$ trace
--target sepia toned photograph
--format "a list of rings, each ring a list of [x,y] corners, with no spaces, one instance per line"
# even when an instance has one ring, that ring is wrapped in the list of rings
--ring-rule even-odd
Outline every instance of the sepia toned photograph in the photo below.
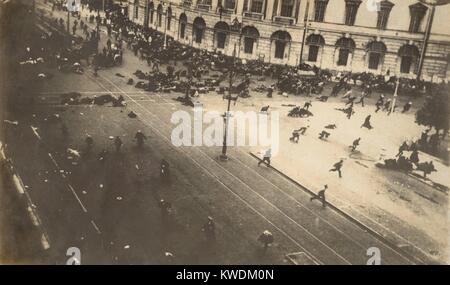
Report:
[[[449,152],[450,0],[0,0],[0,265],[256,265],[265,266],[324,265],[450,265]],[[219,273],[185,267],[171,279],[203,281],[243,279],[274,280],[274,270],[223,270]]]

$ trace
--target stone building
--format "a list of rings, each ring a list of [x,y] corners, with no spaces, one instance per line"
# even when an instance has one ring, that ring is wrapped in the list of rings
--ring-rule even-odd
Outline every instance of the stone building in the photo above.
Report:
[[[415,78],[419,69],[431,7],[415,0],[178,0],[129,0],[129,17],[132,21],[166,33],[181,43],[204,49],[220,51],[231,56],[234,50],[239,58],[263,61],[278,64],[296,65],[301,62],[333,70],[367,71],[378,74],[384,74],[388,72],[404,77]],[[421,72],[423,80],[449,79],[450,75],[450,33],[448,17],[450,13],[450,3],[436,8],[432,27]]]

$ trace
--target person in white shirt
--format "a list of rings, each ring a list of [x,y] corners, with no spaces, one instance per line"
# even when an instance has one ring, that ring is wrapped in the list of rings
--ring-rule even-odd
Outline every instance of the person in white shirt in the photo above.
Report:
[[[265,155],[264,153],[263,159],[258,162],[258,166],[260,166],[261,163],[266,163],[267,166],[270,166],[271,153],[271,149],[270,147],[267,151],[266,149]]]

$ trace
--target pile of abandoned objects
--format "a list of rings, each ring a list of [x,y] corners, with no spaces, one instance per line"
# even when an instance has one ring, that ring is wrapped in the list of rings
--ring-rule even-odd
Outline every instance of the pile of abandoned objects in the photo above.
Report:
[[[313,113],[306,109],[299,107],[294,107],[293,109],[289,111],[288,116],[291,117],[299,117],[304,118],[308,117],[313,116]]]
[[[69,93],[61,94],[61,104],[66,105],[81,105],[86,104],[88,105],[93,104],[101,106],[106,104],[111,103],[113,107],[125,107],[126,103],[122,95],[118,97],[113,96],[109,94],[105,94],[98,96],[94,96],[93,98],[87,97],[82,97],[80,93],[76,92],[71,92]]]

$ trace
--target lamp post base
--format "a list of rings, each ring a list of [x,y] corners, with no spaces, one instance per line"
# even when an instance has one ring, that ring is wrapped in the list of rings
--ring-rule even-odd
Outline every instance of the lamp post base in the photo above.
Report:
[[[222,161],[228,161],[229,159],[227,155],[226,154],[222,154],[219,156],[219,160]]]

